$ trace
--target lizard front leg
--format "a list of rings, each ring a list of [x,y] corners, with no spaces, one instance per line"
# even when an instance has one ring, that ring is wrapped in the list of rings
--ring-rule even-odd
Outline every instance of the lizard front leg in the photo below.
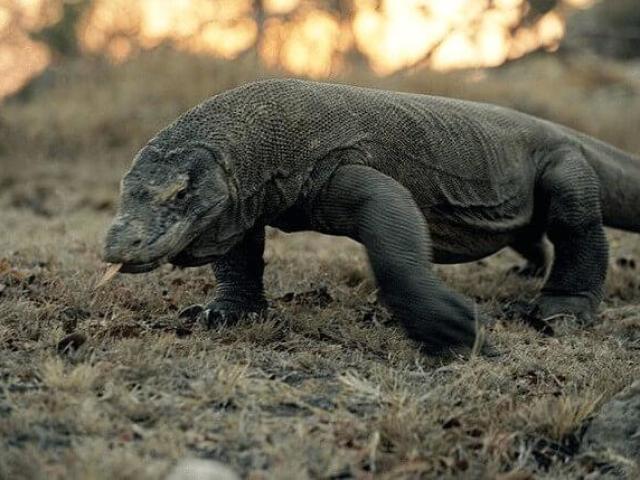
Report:
[[[186,315],[196,313],[207,327],[214,327],[218,325],[232,323],[244,315],[252,313],[260,313],[268,307],[264,294],[263,280],[264,264],[263,256],[265,240],[264,226],[252,230],[246,234],[242,241],[225,254],[214,259],[211,263],[213,271],[217,281],[213,299],[203,307],[195,306],[185,309]]]
[[[315,229],[324,233],[349,236],[365,246],[383,299],[401,323],[410,337],[422,343],[428,353],[435,354],[457,347],[472,347],[475,341],[477,316],[472,302],[445,287],[430,268],[430,239],[425,219],[408,190],[393,179],[369,167],[350,165],[339,168],[328,183],[316,196],[311,211],[312,223]]]

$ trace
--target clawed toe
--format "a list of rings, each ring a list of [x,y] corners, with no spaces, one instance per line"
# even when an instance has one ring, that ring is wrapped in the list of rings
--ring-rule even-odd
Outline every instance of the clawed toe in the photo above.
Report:
[[[515,319],[519,319],[542,334],[549,336],[553,335],[554,331],[550,323],[551,318],[546,318],[540,315],[539,309],[537,305],[521,301],[516,301],[507,306],[505,310],[506,317],[511,320]]]
[[[178,315],[178,318],[187,320],[191,321],[195,321],[200,315],[204,309],[201,305],[191,305],[181,310]]]
[[[231,325],[246,316],[259,316],[266,308],[266,302],[262,302],[254,304],[248,305],[244,303],[239,303],[227,300],[217,300],[210,303],[205,306],[195,305],[185,308],[180,312],[179,317],[188,319],[194,321],[199,321],[205,328],[209,329]]]
[[[198,321],[204,326],[209,329],[229,325],[235,323],[242,318],[246,316],[253,315],[258,316],[265,308],[248,308],[245,306],[223,301],[215,301],[205,306],[199,305],[192,305],[185,308],[179,313],[178,318],[189,321]]]
[[[217,308],[214,309],[210,308],[204,308],[198,318],[200,322],[205,328],[210,329],[226,326],[231,323],[235,323],[242,316],[242,312],[237,313]]]

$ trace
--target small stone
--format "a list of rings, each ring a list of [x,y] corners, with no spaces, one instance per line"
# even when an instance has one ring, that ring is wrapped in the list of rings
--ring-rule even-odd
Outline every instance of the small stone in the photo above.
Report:
[[[197,459],[184,459],[179,462],[170,473],[166,480],[240,480],[240,477],[231,469],[222,463],[214,461]]]
[[[600,412],[593,420],[588,428],[584,437],[584,446],[592,450],[610,449],[620,455],[636,462],[640,462],[640,381],[635,381],[634,383],[617,394],[601,408]]]

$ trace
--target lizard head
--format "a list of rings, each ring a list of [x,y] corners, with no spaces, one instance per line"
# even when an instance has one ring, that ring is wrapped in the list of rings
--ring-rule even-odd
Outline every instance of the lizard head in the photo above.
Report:
[[[127,273],[138,273],[150,271],[178,256],[190,243],[219,217],[229,204],[229,193],[226,176],[209,149],[197,146],[179,149],[166,153],[148,144],[136,156],[131,168],[122,179],[119,210],[106,235],[103,257],[106,262],[123,264],[120,271]]]

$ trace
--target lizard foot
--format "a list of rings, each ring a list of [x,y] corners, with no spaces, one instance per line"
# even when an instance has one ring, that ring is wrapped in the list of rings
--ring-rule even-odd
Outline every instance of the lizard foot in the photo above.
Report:
[[[242,318],[246,316],[259,316],[267,309],[267,301],[261,301],[249,304],[226,299],[216,299],[205,306],[197,305],[193,305],[182,310],[179,316],[182,318],[188,318],[193,320],[197,320],[204,325],[208,329],[235,324]]]
[[[592,325],[597,319],[596,309],[594,308],[592,300],[587,295],[560,295],[544,294],[535,301],[537,313],[541,318],[552,320],[559,317],[568,316],[574,317],[579,325],[586,326]]]
[[[581,295],[556,295],[544,294],[531,304],[522,301],[513,303],[506,308],[507,318],[521,318],[528,324],[545,335],[553,335],[554,331],[551,325],[553,321],[561,318],[572,317],[581,325],[586,326],[593,324],[596,319],[596,313],[589,298]]]

